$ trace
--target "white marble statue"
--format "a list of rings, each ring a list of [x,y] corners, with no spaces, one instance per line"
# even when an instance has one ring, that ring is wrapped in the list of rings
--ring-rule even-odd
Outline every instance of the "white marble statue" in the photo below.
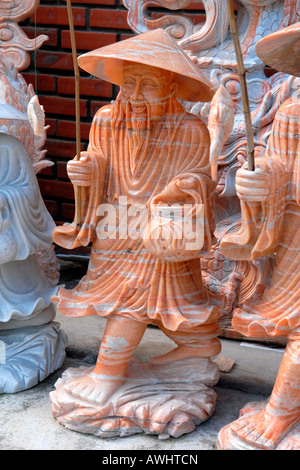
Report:
[[[57,285],[48,278],[40,263],[39,250],[47,250],[52,242],[52,233],[54,223],[47,210],[42,199],[35,174],[27,152],[23,144],[13,136],[0,132],[0,340],[1,344],[0,379],[0,393],[11,393],[29,388],[45,378],[52,372],[62,365],[65,354],[66,336],[59,328],[59,324],[54,322],[55,310],[50,299],[57,289]]]
[[[31,85],[28,86],[19,71],[28,65],[29,56],[28,51],[40,46],[47,36],[40,37],[35,41],[25,40],[24,34],[16,23],[31,15],[38,3],[32,0],[17,1],[0,2],[1,41],[0,46],[0,393],[12,393],[27,389],[35,385],[61,366],[65,356],[66,336],[55,319],[55,309],[49,298],[56,292],[59,277],[58,264],[55,256],[52,239],[52,231],[55,225],[43,201],[39,188],[36,175],[41,169],[53,164],[43,158],[46,152],[43,148],[46,138],[45,116]]]

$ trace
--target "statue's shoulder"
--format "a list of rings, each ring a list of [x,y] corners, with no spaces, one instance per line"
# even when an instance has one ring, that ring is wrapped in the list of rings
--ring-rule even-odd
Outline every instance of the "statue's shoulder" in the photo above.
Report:
[[[203,120],[196,115],[188,112],[186,112],[183,117],[182,124],[182,128],[186,130],[188,129],[192,131],[201,133],[202,134],[208,134],[208,129],[206,125]]]
[[[300,104],[300,92],[298,92],[298,94],[293,95],[283,102],[278,111],[278,115],[282,115],[286,116],[290,118],[294,118],[298,121],[299,120]]]
[[[112,108],[112,104],[107,104],[109,105],[102,106],[96,113],[94,119],[99,120],[108,121],[106,120],[111,120]]]

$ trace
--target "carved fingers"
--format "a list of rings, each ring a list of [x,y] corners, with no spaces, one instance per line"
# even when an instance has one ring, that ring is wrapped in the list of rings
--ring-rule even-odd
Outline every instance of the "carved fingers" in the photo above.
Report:
[[[89,152],[81,152],[80,159],[76,160],[76,159],[69,161],[67,165],[67,169],[68,175],[71,181],[74,186],[87,186],[85,187],[91,186],[93,175],[94,166],[93,161]]]
[[[177,180],[176,184],[178,188],[182,190],[189,189],[197,189],[198,185],[198,180],[195,178],[191,176],[190,177],[186,177],[182,179]]]
[[[269,193],[270,182],[269,175],[258,165],[254,171],[250,171],[244,168],[238,169],[236,176],[236,191],[239,198],[247,202],[261,202],[265,200]]]
[[[185,193],[185,190],[197,189],[198,185],[198,180],[191,176],[189,177],[179,178],[174,180],[170,182],[162,192],[153,198],[152,204],[172,204],[176,203],[185,202],[185,199],[189,199],[189,195]]]

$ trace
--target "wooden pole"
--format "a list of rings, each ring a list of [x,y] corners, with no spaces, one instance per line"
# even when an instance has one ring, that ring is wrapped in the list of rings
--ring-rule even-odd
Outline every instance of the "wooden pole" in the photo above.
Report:
[[[237,61],[238,71],[240,79],[241,91],[243,110],[245,118],[246,135],[247,141],[247,150],[248,168],[251,172],[255,170],[254,153],[254,144],[253,129],[248,94],[244,64],[238,35],[236,20],[234,12],[233,1],[231,0],[227,0],[227,5],[229,17],[231,31],[233,39],[236,55]]]
[[[71,0],[67,0],[67,7],[69,23],[72,53],[74,70],[75,78],[75,104],[76,126],[76,157],[78,161],[80,157],[81,147],[80,122],[80,74],[77,59],[77,54],[74,27]],[[80,228],[81,226],[81,188],[78,186],[76,189],[77,200],[76,209],[76,219],[77,227]]]

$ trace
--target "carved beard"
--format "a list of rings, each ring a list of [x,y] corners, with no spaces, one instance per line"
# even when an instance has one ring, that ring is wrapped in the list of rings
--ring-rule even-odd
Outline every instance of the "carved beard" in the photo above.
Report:
[[[134,113],[129,102],[126,105],[126,116],[127,134],[129,141],[130,164],[132,175],[136,171],[138,164],[142,162],[147,152],[149,140],[151,126],[150,115],[150,106],[147,102],[146,107],[146,111],[143,113]]]
[[[146,104],[146,112],[138,114],[133,112],[129,102],[123,103],[121,97],[120,93],[113,105],[112,112],[112,127],[114,131],[126,127],[126,138],[128,141],[128,148],[130,160],[131,173],[133,174],[136,170],[138,159],[140,162],[144,159],[140,158],[141,152],[143,156],[147,151],[151,126],[150,117],[150,105]]]
[[[112,110],[112,127],[114,131],[126,127],[126,137],[128,140],[128,149],[130,160],[130,164],[131,174],[133,175],[142,164],[147,154],[150,150],[150,146],[156,142],[158,137],[153,134],[159,134],[161,127],[158,122],[162,119],[185,112],[181,104],[177,101],[175,97],[168,97],[166,103],[166,111],[160,119],[156,114],[155,120],[152,115],[152,109],[150,104],[146,102],[146,109],[144,113],[134,113],[129,102],[123,103],[120,92],[113,105]]]

